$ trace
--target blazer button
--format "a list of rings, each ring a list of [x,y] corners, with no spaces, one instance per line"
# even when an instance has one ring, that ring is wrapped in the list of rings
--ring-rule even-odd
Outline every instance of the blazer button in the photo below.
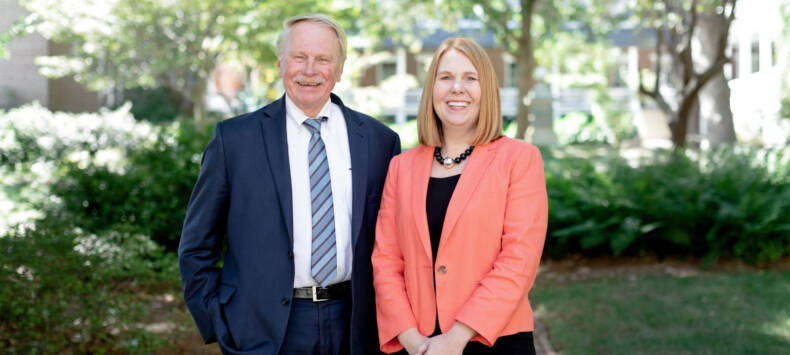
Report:
[[[288,298],[282,298],[281,301],[281,303],[285,306],[289,305],[290,301],[290,299]]]
[[[443,265],[439,267],[438,270],[440,274],[446,274],[447,270],[447,268]]]
[[[294,255],[293,251],[289,251],[288,254],[289,259],[293,260],[294,256]]]

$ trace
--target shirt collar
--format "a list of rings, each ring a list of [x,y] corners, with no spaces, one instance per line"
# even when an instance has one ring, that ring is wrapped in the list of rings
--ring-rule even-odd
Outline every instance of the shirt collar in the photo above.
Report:
[[[308,117],[289,97],[286,92],[285,96],[286,112],[286,116],[295,121],[299,126],[303,125],[304,121],[309,118],[316,118],[314,117]],[[317,117],[325,116],[329,118],[331,115],[331,100],[328,100],[322,108]]]

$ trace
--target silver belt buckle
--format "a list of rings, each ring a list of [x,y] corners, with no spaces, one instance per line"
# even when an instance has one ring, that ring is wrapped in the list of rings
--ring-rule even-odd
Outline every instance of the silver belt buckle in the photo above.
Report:
[[[313,302],[319,302],[326,301],[329,299],[319,299],[317,296],[317,290],[318,286],[312,286],[312,298]]]

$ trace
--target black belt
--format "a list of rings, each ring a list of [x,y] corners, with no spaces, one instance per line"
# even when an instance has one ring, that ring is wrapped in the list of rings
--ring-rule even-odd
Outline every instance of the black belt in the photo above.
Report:
[[[315,286],[309,287],[295,288],[293,296],[296,299],[310,299],[315,302],[338,299],[351,299],[351,281],[345,281],[340,283],[330,285],[326,287]]]

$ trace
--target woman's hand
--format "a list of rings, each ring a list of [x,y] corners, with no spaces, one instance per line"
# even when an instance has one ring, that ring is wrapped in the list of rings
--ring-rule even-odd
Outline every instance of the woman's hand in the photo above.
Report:
[[[410,355],[421,355],[424,351],[419,353],[419,349],[428,341],[428,338],[419,333],[416,328],[410,328],[398,334],[398,339],[399,341]]]
[[[449,332],[430,338],[423,345],[419,347],[417,354],[434,355],[461,355],[468,342],[477,333],[473,329],[460,322],[456,322],[450,330]]]

